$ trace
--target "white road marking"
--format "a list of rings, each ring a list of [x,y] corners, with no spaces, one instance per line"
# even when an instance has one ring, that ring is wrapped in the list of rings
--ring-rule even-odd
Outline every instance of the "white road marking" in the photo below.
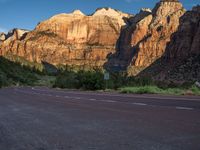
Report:
[[[108,100],[97,100],[100,101],[105,102],[114,103],[118,101]]]
[[[96,99],[88,99],[91,101],[96,101]]]
[[[133,105],[146,106],[148,104],[142,103],[132,103]]]
[[[150,96],[135,95],[131,95],[115,94],[111,94],[99,93],[101,94],[97,93],[93,93],[89,92],[83,93],[81,91],[81,93],[70,91],[66,91],[54,90],[54,92],[58,92],[72,94],[87,95],[91,95],[98,96],[96,95],[103,96],[116,97],[120,97],[135,98],[139,98],[152,99],[167,100],[187,100],[200,101],[200,99],[198,98],[192,98],[176,97],[157,97],[149,95]],[[36,91],[43,91],[48,92],[48,90],[33,89]],[[48,89],[51,90],[53,89]]]
[[[184,107],[176,107],[176,109],[181,110],[194,110],[194,108]]]
[[[70,98],[69,96],[64,96],[54,95],[46,94],[35,92],[24,91],[17,89],[14,90],[22,93],[30,94],[39,95],[50,96],[60,98]],[[93,98],[89,99],[87,99],[83,98],[85,100],[94,101],[99,102],[97,101],[101,102],[116,103],[114,102],[119,103],[123,103],[123,102],[111,100],[98,100]],[[176,108],[174,109],[181,110],[194,110],[194,108],[187,107],[177,106],[173,108]],[[134,103],[130,103],[124,102],[127,104],[131,104],[141,106],[148,106],[148,104],[144,103],[137,103],[139,102]],[[82,99],[79,97],[71,97],[71,98],[80,99]],[[161,107],[162,106],[158,106],[160,105],[150,105],[152,106]],[[55,100],[55,102],[60,102],[62,101]],[[166,106],[167,108],[168,107],[170,106]],[[171,106],[172,108],[174,107],[172,106]],[[165,106],[163,106],[162,107],[164,107],[165,107]]]

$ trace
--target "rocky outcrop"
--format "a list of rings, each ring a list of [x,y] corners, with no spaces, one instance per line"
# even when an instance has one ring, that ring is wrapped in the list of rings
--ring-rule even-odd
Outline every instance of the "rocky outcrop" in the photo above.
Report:
[[[185,59],[191,56],[192,55],[199,55],[200,53],[200,6],[195,6],[191,11],[187,11],[184,15],[180,20],[180,24],[179,28],[177,32],[173,34],[170,44],[167,46],[166,51],[166,56],[168,60],[173,61],[178,60],[176,59],[182,60],[180,59]]]
[[[29,31],[28,30],[20,29],[15,28],[15,29],[9,31],[8,34],[5,35],[5,40],[19,40],[25,36]]]
[[[137,74],[140,70],[150,65],[164,54],[167,44],[170,40],[172,34],[177,31],[179,24],[179,19],[185,12],[185,11],[181,3],[176,0],[162,0],[156,4],[155,8],[151,11],[150,9],[142,9],[136,16],[129,20],[130,24],[122,32],[118,44],[118,51],[117,53],[110,62],[110,65],[120,65],[129,66],[131,74]],[[142,68],[137,71],[134,71],[131,73],[131,70],[135,70],[135,68]]]
[[[17,55],[22,57],[33,62],[40,62],[44,61],[54,65],[63,64],[73,65],[78,66],[88,65],[95,66],[102,66],[107,60],[107,55],[111,53],[115,52],[115,46],[116,42],[119,37],[122,26],[126,24],[124,19],[130,16],[129,15],[109,8],[98,9],[94,14],[88,16],[77,10],[69,14],[61,14],[54,16],[49,19],[38,24],[35,30],[25,34],[24,36],[19,36],[13,33],[12,40],[5,40],[0,47],[0,49],[4,55],[12,54],[13,55]]]
[[[174,33],[170,42],[166,49],[166,53],[162,59],[162,63],[166,66],[168,71],[166,72],[165,70],[161,69],[161,73],[159,73],[158,77],[162,79],[163,78],[167,80],[186,81],[192,81],[190,82],[199,81],[200,79],[200,6],[195,6],[191,11],[187,11],[184,15],[180,20],[180,25],[177,32]]]
[[[0,33],[0,42],[5,40],[6,38],[6,34],[4,33]]]
[[[140,76],[148,76],[152,77],[157,80],[168,81],[175,81],[181,83],[187,81],[194,82],[200,80],[200,6],[195,6],[191,11],[187,11],[180,19],[180,24],[177,31],[171,36],[171,40],[170,41],[167,45],[165,54],[156,62],[142,72],[141,71]]]

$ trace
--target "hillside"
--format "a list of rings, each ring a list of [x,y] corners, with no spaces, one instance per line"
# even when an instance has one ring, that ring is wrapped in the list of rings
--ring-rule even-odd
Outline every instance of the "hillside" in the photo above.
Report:
[[[131,15],[123,13],[119,11],[109,8],[101,8],[96,10],[92,15],[84,15],[81,11],[77,10],[71,13],[67,14],[65,13],[56,15],[40,23],[36,27],[34,31],[28,32],[17,29],[14,30],[9,38],[6,38],[0,46],[0,51],[4,56],[12,54],[17,55],[24,58],[29,61],[38,63],[45,62],[55,65],[63,64],[67,64],[73,66],[102,66],[107,60],[107,56],[111,53],[115,52],[115,46],[117,41],[120,34],[121,29],[125,24],[125,18],[129,18]]]
[[[38,75],[36,72],[36,70],[28,68],[29,67],[24,67],[17,63],[12,62],[2,57],[0,57],[0,88],[1,86],[16,85],[33,85],[34,83],[35,82],[39,80]]]
[[[192,81],[199,80],[200,29],[199,27],[200,13],[199,6],[195,7],[190,11],[186,11],[178,0],[162,0],[157,3],[153,9],[143,8],[139,13],[134,16],[111,8],[100,8],[90,15],[86,15],[79,10],[76,10],[71,13],[65,13],[56,15],[46,20],[39,23],[33,31],[14,29],[7,34],[0,33],[0,55],[9,59],[16,56],[21,58],[34,64],[42,64],[44,63],[55,66],[69,66],[73,68],[84,69],[93,69],[97,67],[102,69],[106,69],[112,72],[127,72],[129,76],[146,76],[158,80],[168,80],[177,81],[175,80]]]
[[[187,11],[180,19],[180,24],[177,31],[171,36],[171,40],[170,41],[167,45],[164,55],[157,61],[155,62],[149,67],[139,74],[139,76],[149,76],[157,80],[172,81],[184,82],[185,81],[190,81],[192,82],[200,80],[200,6],[195,6],[191,11]]]

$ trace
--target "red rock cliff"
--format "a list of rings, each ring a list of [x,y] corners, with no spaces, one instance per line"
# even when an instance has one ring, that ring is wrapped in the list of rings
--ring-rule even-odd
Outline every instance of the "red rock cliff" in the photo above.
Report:
[[[116,42],[120,35],[121,27],[125,25],[124,18],[129,17],[129,15],[113,9],[109,8],[103,8],[97,10],[93,15],[87,16],[78,10],[77,10],[70,14],[60,14],[40,23],[36,28],[36,29],[28,33],[20,38],[12,38],[7,39],[1,44],[0,49],[4,55],[11,54],[20,56],[24,58],[33,62],[39,62],[44,61],[53,64],[58,64],[79,65],[77,66],[86,65],[95,65],[102,66],[107,59],[107,55],[115,51],[115,46]],[[12,37],[18,37],[14,33]]]
[[[111,67],[114,63],[115,66],[120,65],[129,66],[131,74],[136,74],[142,69],[147,67],[162,56],[164,54],[167,44],[170,40],[172,34],[177,31],[179,24],[179,19],[185,12],[184,8],[180,2],[176,0],[163,0],[156,4],[155,8],[151,11],[150,9],[142,9],[141,12],[131,19],[129,21],[129,25],[125,28],[123,30],[120,37],[118,45],[118,50],[116,54],[113,59],[111,59],[110,63]],[[136,68],[142,68],[136,71],[135,70]]]

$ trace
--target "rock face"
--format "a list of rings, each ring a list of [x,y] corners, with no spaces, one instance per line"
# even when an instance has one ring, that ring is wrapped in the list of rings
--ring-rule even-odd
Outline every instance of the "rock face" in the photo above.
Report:
[[[24,30],[14,29],[6,35],[0,33],[0,54],[5,56],[10,54],[20,56],[30,61],[39,63],[44,62],[56,65],[61,64],[65,64],[75,66],[104,66],[110,69],[128,70],[129,75],[149,75],[157,79],[162,80],[174,79],[177,80],[195,80],[200,78],[200,6],[195,7],[190,11],[186,12],[181,3],[177,0],[162,0],[158,2],[153,10],[147,9],[142,9],[137,15],[132,16],[110,8],[101,8],[96,10],[96,12],[88,16],[77,10],[69,14],[60,14],[38,24],[35,30],[29,32]]]
[[[7,35],[5,35],[5,40],[19,40],[29,32],[28,30],[20,29],[15,28],[15,29],[9,31]]]
[[[142,9],[136,16],[129,20],[129,24],[122,32],[118,44],[118,50],[116,54],[110,62],[110,65],[122,65],[125,67],[129,66],[133,70],[136,68],[140,68],[142,69],[152,64],[153,62],[161,57],[165,51],[167,43],[169,42],[172,34],[177,31],[179,24],[179,19],[185,12],[185,11],[181,3],[176,0],[162,0],[156,4],[155,8],[151,11],[150,9]],[[133,75],[138,73],[138,71],[133,71]]]
[[[4,33],[0,33],[0,41],[4,41],[6,38],[6,34]]]
[[[70,14],[60,14],[38,24],[38,26],[32,31],[21,36],[23,34],[12,34],[12,40],[6,40],[1,44],[0,49],[4,55],[11,54],[20,56],[24,58],[33,62],[39,62],[44,61],[54,65],[63,64],[82,66],[82,65],[101,66],[104,64],[107,59],[107,55],[115,51],[115,46],[116,42],[119,37],[121,29],[125,24],[124,18],[130,17],[130,16],[119,11],[114,10],[110,8],[103,8],[97,10],[93,15],[88,16],[77,10]]]
[[[139,74],[142,76],[150,76],[157,80],[168,81],[174,81],[179,82],[190,81],[192,82],[200,80],[200,6],[195,6],[191,11],[187,11],[180,19],[180,24],[177,31],[171,36],[171,41],[167,44],[166,51],[163,57],[148,68],[144,70],[144,71]]]
[[[173,34],[172,39],[169,45],[167,46],[166,51],[166,55],[167,59],[171,61],[175,61],[177,59],[182,60],[180,59],[185,59],[191,56],[192,55],[199,55],[200,53],[200,6],[197,6],[192,9],[192,10],[185,13],[183,17],[181,17],[180,21],[180,25],[178,30],[177,32]]]
[[[195,6],[192,10],[185,13],[183,17],[181,17],[180,21],[180,25],[178,31],[173,34],[172,39],[168,46],[167,45],[166,53],[162,60],[164,63],[164,65],[168,66],[168,72],[164,72],[164,76],[162,76],[166,79],[174,79],[178,81],[200,81],[200,6]],[[157,77],[161,77],[162,74]]]

